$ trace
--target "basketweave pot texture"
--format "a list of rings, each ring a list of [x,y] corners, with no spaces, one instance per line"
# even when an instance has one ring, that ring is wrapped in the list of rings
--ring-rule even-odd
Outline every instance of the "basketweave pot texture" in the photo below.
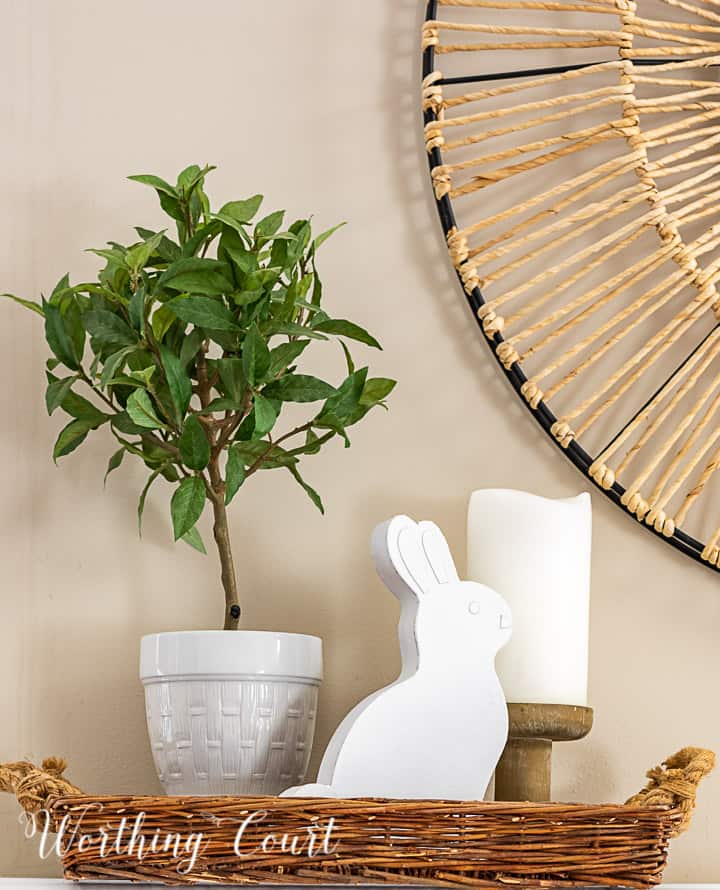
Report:
[[[145,689],[147,722],[153,756],[160,781],[168,794],[178,793],[181,789],[194,794],[261,794],[268,791],[275,792],[304,781],[311,753],[317,708],[318,684],[297,681],[221,679],[217,680],[171,678],[147,684]]]
[[[511,883],[525,887],[569,887],[589,884],[648,888],[660,883],[670,840],[688,826],[699,781],[714,767],[714,753],[698,748],[685,748],[648,772],[647,786],[623,805],[458,801],[252,797],[89,796],[63,778],[64,761],[51,757],[38,768],[24,761],[0,766],[0,789],[14,793],[29,818],[37,823],[45,813],[62,840],[64,873],[67,879],[111,879],[186,884],[200,883],[429,884],[436,886],[503,887]],[[163,843],[163,838],[187,839],[200,836],[193,856],[190,845]]]

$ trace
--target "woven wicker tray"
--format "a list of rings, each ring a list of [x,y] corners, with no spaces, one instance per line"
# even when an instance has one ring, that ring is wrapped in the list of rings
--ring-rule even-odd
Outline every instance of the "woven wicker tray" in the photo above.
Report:
[[[624,805],[547,804],[365,799],[289,799],[269,797],[209,797],[87,796],[61,776],[66,764],[55,757],[44,761],[41,770],[27,762],[0,765],[0,790],[12,791],[30,818],[40,825],[46,820],[74,842],[64,843],[63,864],[66,879],[120,879],[169,883],[372,884],[495,887],[518,884],[524,887],[569,887],[589,884],[646,888],[660,883],[670,839],[688,826],[698,783],[714,766],[713,753],[687,747],[648,773],[648,785]],[[194,833],[202,834],[202,847],[193,861],[187,849],[163,849],[163,839],[175,836],[186,839]],[[135,819],[142,819],[133,850],[128,849]],[[295,850],[281,848],[283,835],[288,843],[297,838]],[[307,854],[311,831],[316,840],[312,857]],[[157,850],[148,849],[153,837],[162,838]],[[245,827],[236,846],[237,831],[245,822]],[[108,839],[101,857],[102,838]],[[114,844],[122,827],[121,842]]]

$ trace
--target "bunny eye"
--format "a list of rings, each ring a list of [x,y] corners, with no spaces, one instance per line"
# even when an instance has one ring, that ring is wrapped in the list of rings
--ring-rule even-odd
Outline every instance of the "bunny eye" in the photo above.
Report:
[[[481,603],[478,601],[470,601],[468,605],[468,612],[472,615],[476,615],[480,613],[481,609]]]

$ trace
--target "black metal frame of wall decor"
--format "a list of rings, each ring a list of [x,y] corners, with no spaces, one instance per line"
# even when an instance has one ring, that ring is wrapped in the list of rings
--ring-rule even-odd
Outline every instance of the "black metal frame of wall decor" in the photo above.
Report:
[[[611,500],[647,529],[686,555],[716,571],[720,570],[718,548],[704,544],[664,517],[647,520],[648,510],[638,510],[636,501],[628,505],[625,487],[609,472],[595,472],[598,456],[594,457],[572,436],[564,437],[556,430],[561,422],[542,397],[533,401],[523,389],[530,382],[520,360],[509,361],[498,348],[506,341],[501,330],[485,324],[489,314],[494,319],[480,286],[463,268],[463,256],[452,258],[456,273],[468,303],[495,359],[520,399],[551,440],[589,480]],[[645,70],[668,64],[668,59],[619,53],[612,60],[471,74],[467,76],[444,77],[436,68],[438,41],[429,29],[437,25],[438,6],[473,7],[482,15],[484,7],[511,10],[524,5],[536,9],[542,6],[542,0],[522,0],[518,2],[466,0],[428,0],[426,7],[422,49],[423,113],[430,173],[435,186],[434,173],[448,169],[441,139],[428,140],[428,126],[443,121],[443,102],[427,102],[428,85],[442,94],[442,88],[447,86],[556,75],[606,65],[613,60],[633,66],[647,66]],[[718,323],[661,384],[603,449],[614,443],[627,427],[641,416],[693,356],[718,329]],[[440,195],[435,187],[435,201],[444,236],[447,242],[459,230],[449,185],[446,192]],[[694,64],[691,59],[695,49],[687,53],[671,53],[671,62]],[[715,67],[720,63],[720,42],[717,42],[718,58],[710,62],[698,61],[698,66]],[[618,11],[629,5],[627,0],[614,0]],[[547,9],[563,8],[562,3],[547,3]],[[610,0],[597,0],[611,7]],[[570,0],[564,8],[571,8]]]

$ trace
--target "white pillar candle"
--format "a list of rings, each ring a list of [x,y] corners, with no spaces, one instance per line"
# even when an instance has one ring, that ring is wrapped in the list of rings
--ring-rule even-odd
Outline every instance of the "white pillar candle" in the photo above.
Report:
[[[471,493],[468,513],[467,578],[493,587],[507,600],[513,612],[513,631],[511,640],[498,655],[497,669],[508,702],[587,705],[591,524],[591,509],[589,493],[566,499],[548,499],[516,490],[488,489]]]

